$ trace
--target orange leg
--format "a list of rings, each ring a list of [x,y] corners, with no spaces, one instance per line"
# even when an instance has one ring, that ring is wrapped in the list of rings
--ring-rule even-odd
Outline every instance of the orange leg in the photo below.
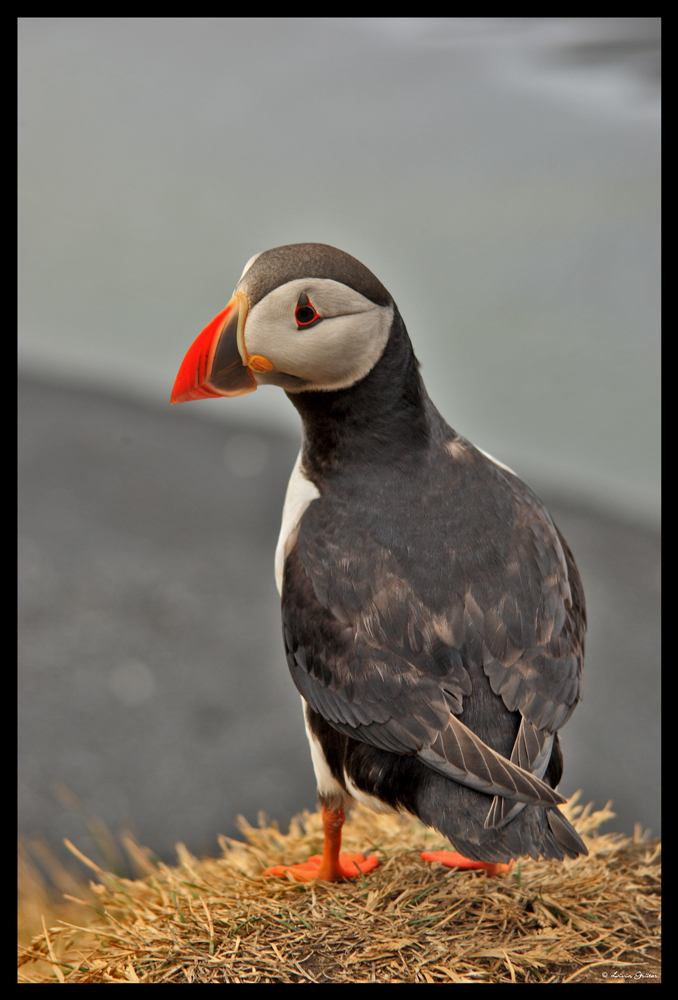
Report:
[[[282,875],[289,871],[297,881],[308,881],[318,878],[328,881],[339,881],[372,871],[378,864],[377,855],[371,855],[367,858],[361,853],[340,854],[341,834],[345,816],[343,808],[332,810],[322,806],[322,815],[324,830],[324,839],[323,854],[314,855],[306,862],[292,866],[279,865],[266,869],[263,875]]]
[[[468,870],[483,870],[485,874],[493,876],[503,874],[509,871],[514,862],[511,860],[508,864],[474,861],[466,858],[457,852],[449,851],[426,851],[421,853],[421,857],[426,861],[433,862],[438,862],[450,868],[456,868]]]

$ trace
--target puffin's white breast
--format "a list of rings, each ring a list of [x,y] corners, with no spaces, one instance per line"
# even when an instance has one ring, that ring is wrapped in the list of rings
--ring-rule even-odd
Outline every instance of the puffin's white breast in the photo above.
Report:
[[[301,450],[296,461],[289,481],[283,508],[281,528],[275,554],[275,574],[278,591],[282,595],[282,586],[284,562],[294,538],[304,512],[312,501],[318,498],[320,494],[316,486],[303,473],[301,466]]]

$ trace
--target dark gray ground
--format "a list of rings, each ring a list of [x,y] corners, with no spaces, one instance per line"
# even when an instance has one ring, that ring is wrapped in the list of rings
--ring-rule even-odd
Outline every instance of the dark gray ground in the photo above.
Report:
[[[81,820],[58,792],[61,783],[78,797],[86,814],[102,818],[116,834],[127,823],[142,842],[170,861],[178,839],[195,852],[216,852],[216,834],[236,835],[235,818],[240,812],[255,823],[259,809],[285,824],[295,812],[314,805],[314,782],[299,703],[283,658],[272,564],[286,482],[299,445],[287,436],[249,435],[243,425],[221,426],[199,418],[190,407],[163,411],[101,394],[22,379],[20,386],[20,596],[19,823],[22,833],[43,833],[57,847],[65,835],[88,853],[94,849]],[[584,700],[563,733],[566,794],[579,788],[600,807],[613,798],[617,829],[631,832],[636,821],[659,833],[659,538],[657,532],[545,496],[541,492],[575,553],[586,588],[590,623]]]

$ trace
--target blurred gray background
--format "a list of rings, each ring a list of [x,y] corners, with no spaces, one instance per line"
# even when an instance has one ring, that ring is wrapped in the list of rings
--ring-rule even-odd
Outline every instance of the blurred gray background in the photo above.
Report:
[[[23,834],[44,834],[56,849],[65,835],[88,853],[96,852],[81,815],[102,818],[115,834],[125,825],[166,860],[179,839],[197,853],[215,853],[218,832],[234,836],[239,812],[255,823],[259,809],[282,822],[316,800],[299,702],[283,657],[272,562],[286,482],[299,444],[298,418],[283,393],[271,387],[245,397],[169,407],[170,388],[189,343],[225,304],[249,256],[282,243],[315,241],[333,244],[363,260],[391,291],[408,326],[430,395],[453,427],[515,469],[544,498],[578,559],[589,604],[589,633],[584,700],[564,731],[564,789],[600,806],[613,799],[618,830],[659,829],[659,18],[231,19],[22,18],[19,22],[20,253],[19,526],[19,825]]]

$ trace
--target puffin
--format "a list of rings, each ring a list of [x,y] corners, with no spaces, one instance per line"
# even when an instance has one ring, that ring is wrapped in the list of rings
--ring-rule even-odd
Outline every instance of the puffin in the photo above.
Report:
[[[378,865],[378,857],[340,853],[346,806],[359,802],[377,810],[411,814],[449,839],[454,850],[422,853],[427,861],[499,876],[519,857],[563,860],[589,852],[559,807],[563,757],[558,735],[580,699],[586,627],[585,592],[571,550],[540,499],[513,471],[452,429],[429,400],[407,330],[392,296],[370,270],[350,254],[321,243],[284,245],[255,255],[247,263],[228,305],[201,331],[186,354],[173,387],[171,403],[242,395],[268,385],[281,387],[302,418],[302,445],[287,488],[275,561],[285,653],[291,676],[301,697],[324,828],[323,853],[298,864],[267,869],[267,874],[337,881],[366,874]]]

